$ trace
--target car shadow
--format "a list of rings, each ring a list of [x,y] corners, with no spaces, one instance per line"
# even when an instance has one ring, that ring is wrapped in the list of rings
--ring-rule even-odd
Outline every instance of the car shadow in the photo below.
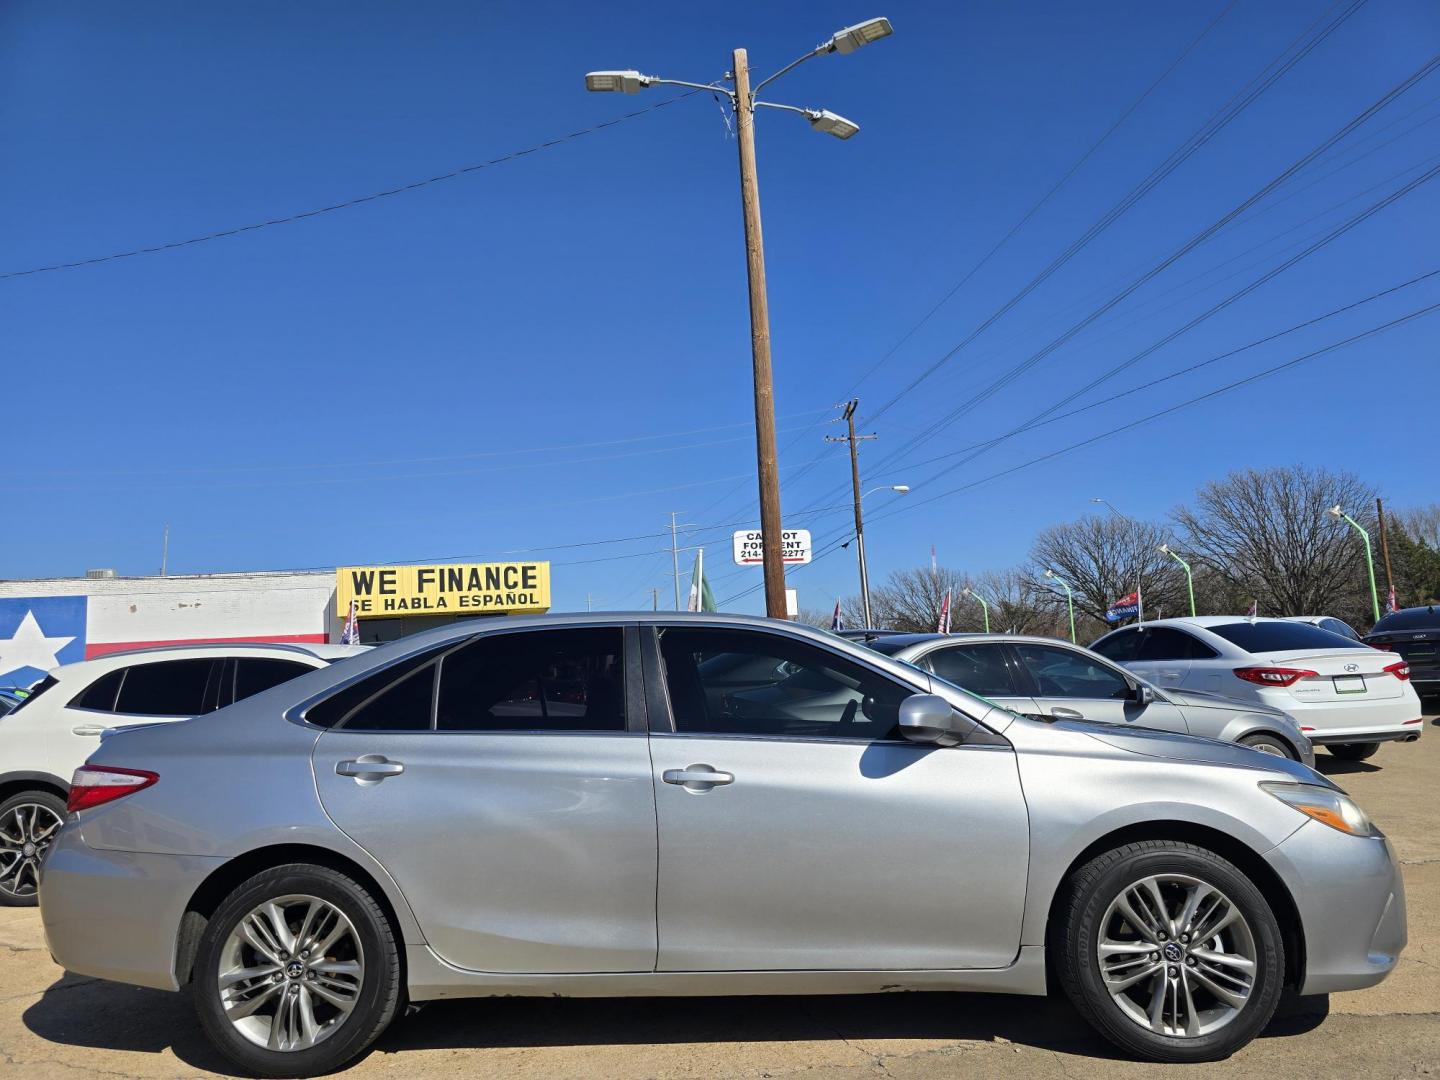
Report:
[[[1344,775],[1368,773],[1380,771],[1380,767],[1367,761],[1352,761],[1341,759],[1325,753],[1316,753],[1315,769],[1324,775]]]
[[[423,1049],[478,1050],[620,1045],[783,1043],[800,1041],[917,1039],[1004,1042],[1067,1053],[1124,1061],[1060,996],[1040,998],[939,992],[841,996],[614,999],[554,998],[497,998],[436,1002],[396,1021],[370,1052],[393,1055]],[[188,1067],[229,1075],[239,1075],[206,1041],[191,1010],[188,996],[65,975],[23,1013],[23,1023],[35,1035],[53,1043],[109,1050],[157,1054],[169,1049]],[[1261,1037],[1289,1037],[1314,1029],[1328,1014],[1328,998],[1288,998]]]

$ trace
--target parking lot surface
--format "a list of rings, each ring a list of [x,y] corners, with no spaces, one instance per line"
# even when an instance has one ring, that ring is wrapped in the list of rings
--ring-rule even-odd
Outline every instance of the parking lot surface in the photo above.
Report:
[[[435,1004],[399,1021],[347,1076],[451,1076],[458,1070],[487,1077],[558,1078],[804,1077],[808,1080],[982,1076],[1143,1077],[1182,1072],[1188,1077],[1264,1075],[1277,1078],[1329,1076],[1404,1077],[1440,1075],[1440,812],[1436,805],[1440,763],[1440,719],[1428,718],[1419,744],[1387,744],[1368,762],[1346,763],[1319,752],[1319,767],[1349,791],[1391,837],[1404,864],[1411,940],[1398,969],[1384,984],[1370,990],[1290,1003],[1263,1037],[1229,1061],[1184,1069],[1122,1061],[1061,1000],[936,993],[834,998],[738,998],[626,1000],[500,999]],[[0,909],[0,1062],[6,1074],[30,1078],[175,1077],[230,1073],[200,1035],[185,997],[66,975],[49,960],[35,909]]]

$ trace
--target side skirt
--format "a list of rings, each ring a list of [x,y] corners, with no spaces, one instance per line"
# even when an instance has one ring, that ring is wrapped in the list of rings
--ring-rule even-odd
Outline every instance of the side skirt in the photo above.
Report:
[[[1016,962],[1007,968],[962,970],[856,971],[647,972],[527,975],[470,971],[448,965],[424,945],[408,945],[407,950],[408,994],[412,1001],[499,996],[570,997],[806,995],[855,994],[907,991],[964,991],[1040,995],[1047,993],[1045,955],[1043,946],[1022,946]]]

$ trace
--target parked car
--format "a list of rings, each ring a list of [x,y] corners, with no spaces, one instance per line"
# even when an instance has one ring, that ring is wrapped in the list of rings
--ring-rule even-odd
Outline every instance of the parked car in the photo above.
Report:
[[[1315,626],[1347,638],[1353,641],[1363,641],[1362,637],[1356,630],[1343,620],[1330,616],[1291,616],[1284,617],[1284,621],[1300,622]]]
[[[56,668],[0,721],[0,906],[34,906],[39,866],[64,814],[70,776],[98,746],[105,731],[137,724],[169,723],[219,708],[366,648],[357,646],[266,644],[220,644],[156,648],[121,652]]]
[[[1308,624],[1283,619],[1203,616],[1154,621],[1113,631],[1093,643],[1093,650],[1134,672],[1164,685],[1237,697],[1278,708],[1295,718],[1312,743],[1325,746],[1333,755],[1352,761],[1371,757],[1382,741],[1419,739],[1424,724],[1408,661]]]
[[[1412,684],[1420,696],[1440,694],[1440,614],[1433,605],[1403,609],[1384,616],[1363,640],[1370,646],[1393,653],[1409,664]]]
[[[5,687],[0,689],[0,718],[2,718],[17,707],[28,695],[28,690],[17,687]]]
[[[1297,722],[1280,710],[1252,701],[1244,702],[1202,692],[1159,687],[1087,649],[1054,638],[992,634],[891,636],[868,643],[870,648],[914,664],[954,684],[1015,711],[1040,718],[1080,719],[1129,727],[1150,728],[1215,738],[1313,765],[1313,748]]]
[[[1035,722],[905,664],[816,629],[748,617],[649,613],[483,619],[418,634],[182,724],[112,734],[73,780],[69,817],[43,866],[41,914],[52,955],[74,973],[189,994],[205,1034],[246,1075],[315,1076],[361,1055],[408,1001],[463,997],[858,993],[930,989],[1045,994],[1050,970],[1091,1023],[1130,1054],[1177,1063],[1221,1058],[1247,1043],[1268,1023],[1284,985],[1315,995],[1376,984],[1394,967],[1406,939],[1404,889],[1388,842],[1343,791],[1302,764],[1210,740],[1080,721]],[[584,689],[556,709],[555,681]]]

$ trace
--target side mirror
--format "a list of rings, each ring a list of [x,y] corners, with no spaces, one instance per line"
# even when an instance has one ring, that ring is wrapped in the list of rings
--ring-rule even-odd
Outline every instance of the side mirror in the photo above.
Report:
[[[903,737],[912,742],[944,747],[959,745],[968,731],[973,725],[956,711],[945,698],[931,694],[915,694],[901,701],[898,712],[898,727]]]
[[[1134,694],[1134,699],[1136,703],[1142,706],[1147,706],[1155,702],[1156,698],[1154,691],[1147,684],[1137,684]]]

